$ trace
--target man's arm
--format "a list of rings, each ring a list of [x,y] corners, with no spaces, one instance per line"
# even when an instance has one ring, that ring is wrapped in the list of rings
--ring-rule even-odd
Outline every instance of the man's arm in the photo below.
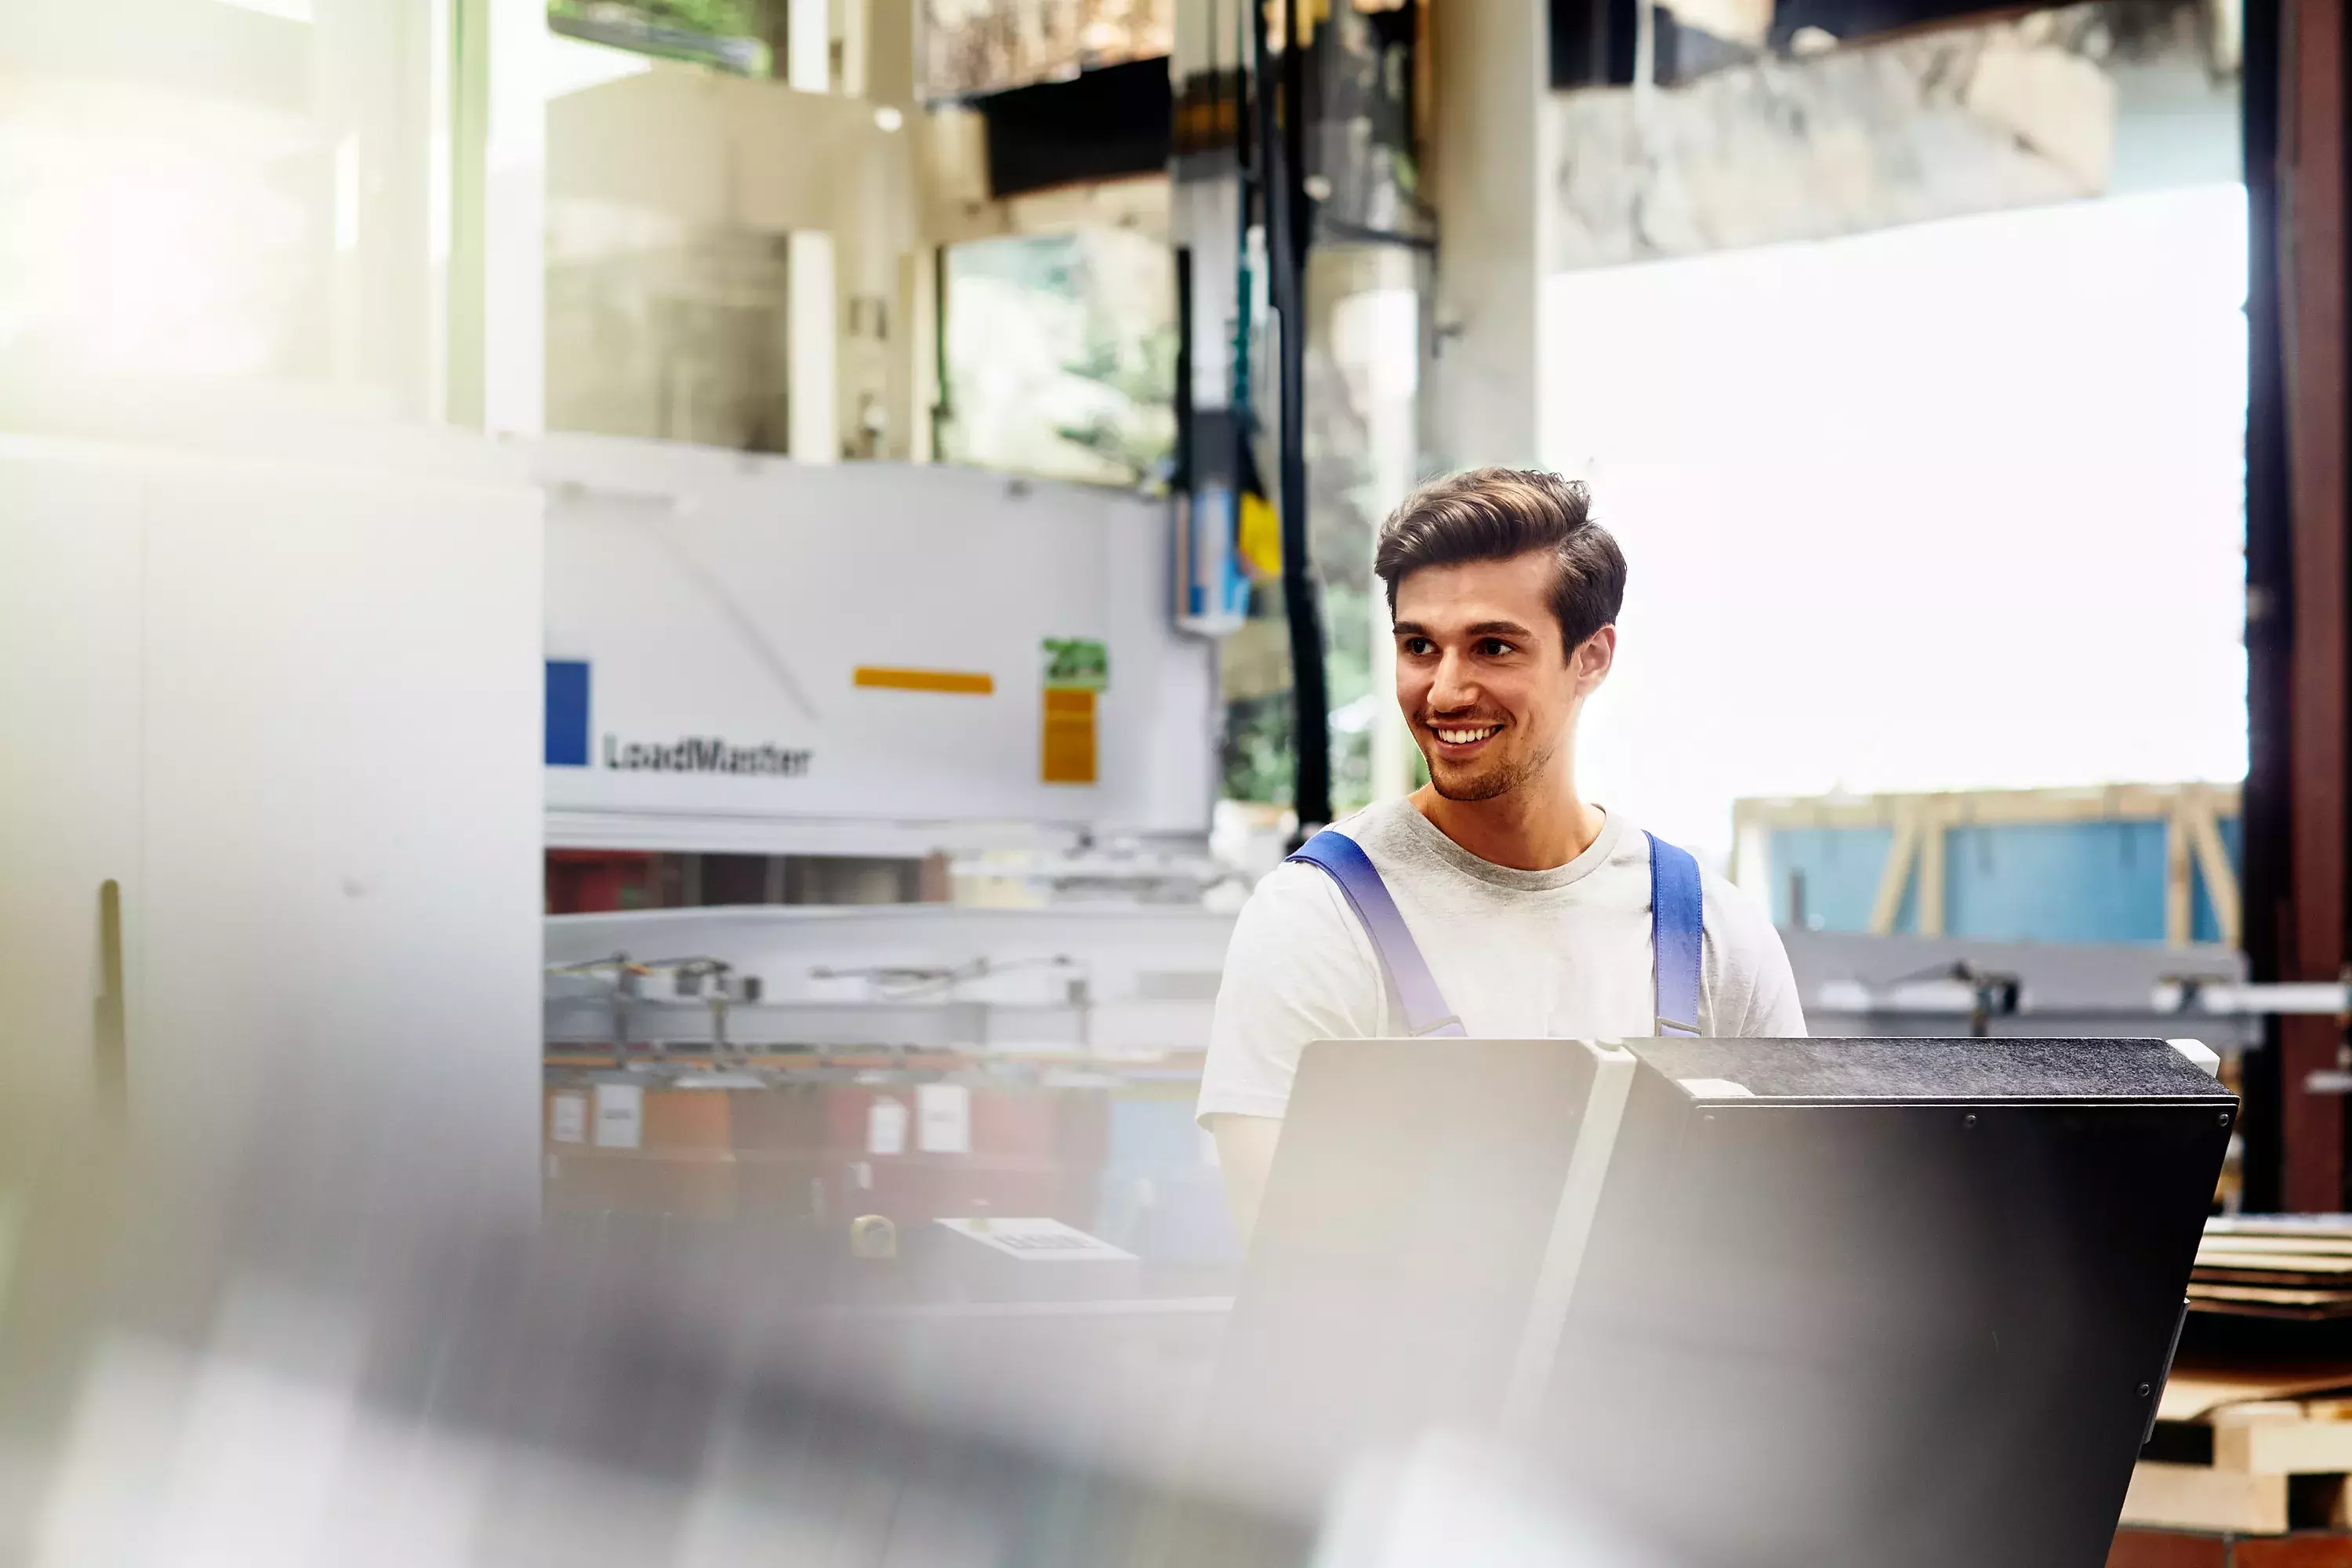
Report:
[[[1203,1120],[1215,1141],[1229,1210],[1245,1246],[1253,1233],[1282,1126],[1280,1118],[1227,1112],[1208,1114]]]
[[[1215,1008],[1198,1110],[1200,1123],[1215,1137],[1231,1212],[1245,1238],[1255,1224],[1302,1047],[1312,1039],[1371,1037],[1380,1030],[1385,982],[1368,941],[1327,875],[1312,867],[1286,864],[1264,879],[1237,917]]]

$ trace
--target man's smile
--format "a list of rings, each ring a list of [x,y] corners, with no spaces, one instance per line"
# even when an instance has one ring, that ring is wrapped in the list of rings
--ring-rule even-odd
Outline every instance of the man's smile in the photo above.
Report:
[[[1428,728],[1447,755],[1465,755],[1474,752],[1496,734],[1503,726],[1497,722],[1484,721],[1475,723],[1431,723]]]

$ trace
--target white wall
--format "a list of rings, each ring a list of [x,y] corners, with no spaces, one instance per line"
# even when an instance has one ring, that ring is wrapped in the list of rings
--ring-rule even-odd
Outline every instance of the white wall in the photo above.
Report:
[[[1975,217],[1829,242],[1552,277],[1546,285],[1545,460],[1593,479],[1597,513],[1621,538],[1632,569],[1618,669],[1587,720],[1583,777],[1597,798],[1718,858],[1729,847],[1731,801],[1752,795],[2235,779],[2245,772],[2242,530],[2245,226],[2242,192],[2222,185]]]

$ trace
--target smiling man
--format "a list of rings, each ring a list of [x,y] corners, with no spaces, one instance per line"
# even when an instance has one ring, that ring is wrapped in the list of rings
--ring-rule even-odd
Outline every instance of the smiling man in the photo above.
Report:
[[[1406,800],[1375,805],[1333,826],[1261,883],[1237,920],[1218,999],[1198,1111],[1217,1142],[1235,1215],[1246,1232],[1254,1220],[1302,1047],[1313,1039],[1442,1036],[1616,1038],[1676,1032],[1738,1037],[1798,1037],[1806,1028],[1785,952],[1767,916],[1742,894],[1578,791],[1575,731],[1584,703],[1611,672],[1627,569],[1614,539],[1590,519],[1586,488],[1549,473],[1486,468],[1440,479],[1416,493],[1383,526],[1376,561],[1394,623],[1399,705],[1429,766],[1430,783]]]

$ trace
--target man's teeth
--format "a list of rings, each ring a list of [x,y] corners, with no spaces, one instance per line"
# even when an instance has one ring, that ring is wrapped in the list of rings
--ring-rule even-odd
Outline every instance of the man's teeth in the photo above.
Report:
[[[1438,728],[1435,731],[1444,742],[1453,744],[1468,744],[1482,741],[1495,733],[1500,726],[1486,726],[1468,729]]]

